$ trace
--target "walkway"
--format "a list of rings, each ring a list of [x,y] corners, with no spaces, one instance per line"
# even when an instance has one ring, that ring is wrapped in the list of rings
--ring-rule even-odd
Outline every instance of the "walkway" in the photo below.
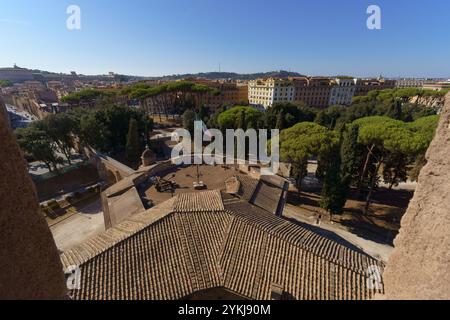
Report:
[[[386,263],[394,248],[391,246],[364,239],[348,231],[345,227],[335,224],[333,224],[328,221],[322,220],[319,226],[316,223],[316,217],[311,217],[307,218],[301,213],[301,209],[289,204],[287,204],[282,215],[287,218],[291,218],[300,222],[308,224],[316,228],[316,230],[323,230],[323,235],[329,236],[330,231],[340,237],[347,241],[371,256]]]

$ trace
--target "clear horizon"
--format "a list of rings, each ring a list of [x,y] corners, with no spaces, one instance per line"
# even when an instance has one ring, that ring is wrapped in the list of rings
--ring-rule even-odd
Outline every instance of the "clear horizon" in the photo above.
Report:
[[[450,78],[450,65],[447,60],[450,53],[450,44],[445,41],[446,30],[450,30],[450,23],[446,16],[450,9],[450,3],[445,0],[422,1],[352,0],[342,3],[324,0],[316,2],[286,0],[275,3],[263,3],[253,0],[242,3],[235,1],[180,0],[111,2],[105,0],[89,1],[85,0],[63,1],[40,0],[32,4],[25,0],[4,0],[0,5],[0,34],[6,50],[0,51],[0,67],[10,67],[15,63],[21,67],[60,73],[75,71],[80,74],[93,75],[114,73],[147,77],[217,71],[232,72],[244,74],[283,70],[309,75],[348,75],[358,77],[373,77],[381,75],[388,77]],[[366,25],[367,6],[377,4],[381,10],[381,30],[369,30]],[[81,8],[81,30],[67,30],[67,7],[74,4]]]

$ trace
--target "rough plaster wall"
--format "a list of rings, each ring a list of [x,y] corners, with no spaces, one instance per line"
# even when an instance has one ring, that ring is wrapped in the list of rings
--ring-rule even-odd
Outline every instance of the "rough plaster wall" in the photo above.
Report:
[[[450,299],[450,94],[448,94],[436,135],[427,153],[427,165],[421,170],[418,187],[405,215],[402,220],[400,232],[395,241],[395,248],[385,270],[384,277],[386,298],[391,299]]]
[[[26,165],[14,136],[10,128],[3,102],[0,97],[0,299],[63,299],[66,291],[62,267],[54,240],[44,219],[38,212],[38,203],[35,188],[27,172]]]

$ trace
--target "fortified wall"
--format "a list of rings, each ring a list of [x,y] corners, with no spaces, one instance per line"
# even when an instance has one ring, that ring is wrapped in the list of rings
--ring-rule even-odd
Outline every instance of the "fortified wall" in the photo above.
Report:
[[[447,96],[436,135],[427,152],[427,163],[420,173],[418,186],[414,196],[401,222],[401,229],[394,243],[395,248],[384,272],[385,291],[387,299],[450,299],[450,162],[450,92]]]

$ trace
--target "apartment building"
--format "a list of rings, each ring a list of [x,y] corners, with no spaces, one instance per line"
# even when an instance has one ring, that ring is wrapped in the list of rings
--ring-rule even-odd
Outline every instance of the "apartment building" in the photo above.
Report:
[[[437,91],[442,90],[446,90],[450,89],[450,79],[446,81],[442,81],[428,82],[424,83],[422,87],[424,89],[434,90]]]
[[[396,80],[388,80],[381,77],[380,78],[374,79],[358,79],[356,83],[356,87],[355,96],[363,96],[367,95],[369,91],[376,90],[392,89],[395,88],[396,84]]]
[[[329,103],[331,88],[331,80],[326,77],[300,77],[298,78],[291,78],[293,84],[295,89],[295,96],[294,101],[305,104],[306,106],[320,108],[324,108],[328,107]]]
[[[357,79],[348,77],[337,77],[332,82],[332,86],[330,92],[329,105],[350,105],[355,94],[356,89],[356,85]]]
[[[422,88],[422,87],[426,81],[426,79],[410,78],[404,78],[402,79],[398,79],[397,78],[395,87],[398,88]]]
[[[295,88],[291,80],[281,79],[268,78],[263,80],[262,79],[249,81],[248,86],[248,99],[250,104],[256,106],[261,106],[265,109],[269,108],[275,103],[279,102],[283,102],[294,101],[295,95]]]
[[[248,89],[247,84],[241,84],[231,81],[214,81],[199,79],[186,79],[188,80],[214,88],[218,89],[221,92],[217,95],[211,94],[207,99],[207,104],[211,109],[212,112],[214,112],[219,108],[223,106],[231,106],[239,104],[244,104],[244,105],[248,103]]]

